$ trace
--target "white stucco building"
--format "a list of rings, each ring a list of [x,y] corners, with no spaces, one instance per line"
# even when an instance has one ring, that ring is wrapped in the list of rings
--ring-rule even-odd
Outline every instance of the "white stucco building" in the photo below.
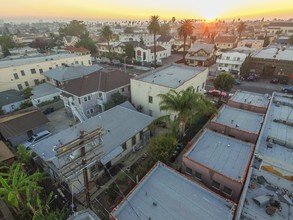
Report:
[[[162,112],[161,113],[159,104],[160,102],[159,94],[166,94],[172,89],[178,92],[184,90],[191,86],[195,88],[195,92],[203,92],[205,86],[208,73],[208,68],[198,67],[191,67],[183,65],[175,64],[170,64],[172,65],[165,66],[149,72],[145,74],[131,80],[131,99],[136,108],[142,108],[142,112],[150,115],[155,117],[159,117],[170,113]],[[172,119],[175,115],[171,115]]]
[[[154,47],[152,46],[148,47],[142,46],[143,47],[138,46],[134,48],[135,52],[135,60],[143,62],[153,62],[154,60]],[[162,46],[158,46],[157,44],[156,49],[156,56],[158,64],[161,60],[162,59],[171,56],[171,48],[166,48]]]
[[[70,54],[65,54],[43,55],[39,55],[31,57],[24,57],[16,59],[11,59],[7,58],[0,60],[0,70],[1,74],[0,87],[0,91],[3,91],[11,89],[22,90],[27,87],[33,87],[39,84],[40,82],[45,81],[45,77],[41,74],[44,72],[55,68],[59,66],[66,65],[70,66],[74,65],[79,64],[87,66],[92,65],[91,61],[90,54],[81,54],[80,52],[78,56],[75,52]]]
[[[238,75],[240,74],[240,68],[245,59],[248,55],[244,53],[242,53],[235,51],[230,52],[222,53],[220,56],[217,60],[218,67],[218,71],[231,72]]]

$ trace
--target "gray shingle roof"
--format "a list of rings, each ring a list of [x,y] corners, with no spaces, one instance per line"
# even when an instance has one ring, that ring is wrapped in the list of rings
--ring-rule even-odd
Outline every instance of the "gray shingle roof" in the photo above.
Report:
[[[203,50],[209,54],[212,52],[215,46],[214,44],[198,43],[194,43],[190,49],[189,48],[188,52],[198,52],[199,50]]]
[[[54,79],[60,82],[74,79],[79,78],[79,77],[88,75],[101,69],[102,69],[102,67],[98,65],[86,66],[81,65],[81,66],[62,67],[58,67],[54,69],[47,71],[41,74],[49,78]]]
[[[22,97],[20,92],[16,90],[8,90],[0,92],[0,107],[3,106],[17,102],[24,100],[24,98]]]

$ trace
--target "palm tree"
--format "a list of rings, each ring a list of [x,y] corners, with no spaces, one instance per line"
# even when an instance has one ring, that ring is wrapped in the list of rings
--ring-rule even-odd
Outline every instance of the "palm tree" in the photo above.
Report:
[[[156,69],[157,60],[156,57],[156,34],[160,31],[159,16],[155,15],[156,16],[151,16],[148,27],[147,27],[150,33],[154,35],[154,65]]]
[[[239,41],[241,39],[241,35],[244,30],[245,32],[246,26],[246,25],[244,21],[242,21],[238,24],[237,31],[239,34]]]
[[[186,19],[181,22],[181,25],[178,29],[178,33],[180,37],[183,36],[184,40],[183,56],[183,60],[185,64],[185,57],[186,53],[185,55],[186,42],[187,36],[188,36],[192,35],[193,31],[193,27],[192,22],[190,19]]]
[[[179,92],[172,90],[165,94],[161,94],[157,95],[161,98],[160,104],[159,102],[161,112],[162,111],[166,111],[171,112],[177,114],[177,119],[179,123],[179,129],[180,137],[184,137],[183,136],[187,122],[197,113],[203,114],[212,112],[212,108],[205,99],[203,95],[199,93],[195,93],[193,87],[188,87],[187,89]]]
[[[108,50],[110,54],[110,47],[109,43],[113,36],[113,33],[110,27],[111,26],[103,26],[101,32],[102,39],[103,37],[107,42],[108,46]]]

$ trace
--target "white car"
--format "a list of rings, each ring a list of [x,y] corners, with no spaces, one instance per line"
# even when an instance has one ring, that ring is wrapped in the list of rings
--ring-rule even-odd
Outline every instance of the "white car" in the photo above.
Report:
[[[45,130],[43,131],[42,131],[38,133],[33,135],[33,136],[23,143],[21,144],[23,145],[27,148],[28,148],[35,143],[39,141],[44,139],[49,136],[52,135],[49,131]]]

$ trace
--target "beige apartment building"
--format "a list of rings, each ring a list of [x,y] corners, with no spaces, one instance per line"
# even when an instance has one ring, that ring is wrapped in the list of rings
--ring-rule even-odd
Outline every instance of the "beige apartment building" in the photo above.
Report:
[[[44,72],[61,66],[83,65],[87,66],[92,65],[91,61],[90,54],[83,53],[63,53],[65,54],[43,55],[39,55],[35,56],[18,58],[14,59],[6,59],[0,60],[0,72],[1,76],[0,81],[0,92],[11,89],[15,89],[20,91],[28,87],[33,87],[45,81],[45,77],[41,74]]]

